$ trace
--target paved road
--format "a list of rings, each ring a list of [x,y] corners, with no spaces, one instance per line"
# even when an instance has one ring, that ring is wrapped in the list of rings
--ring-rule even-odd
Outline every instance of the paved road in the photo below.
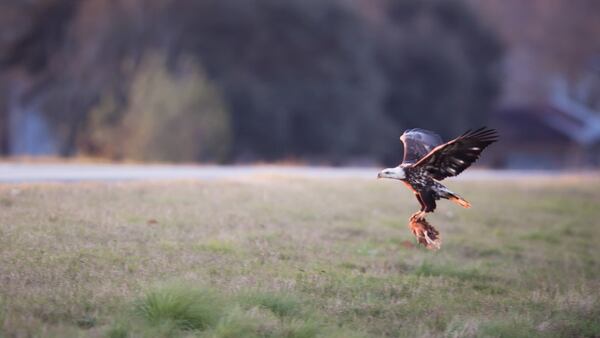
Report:
[[[89,181],[117,181],[140,180],[172,180],[195,179],[203,180],[272,175],[320,178],[361,178],[368,179],[375,178],[380,168],[362,168],[348,167],[342,168],[320,167],[284,166],[258,165],[252,166],[168,165],[97,164],[47,163],[34,163],[0,162],[0,182],[8,183],[33,182],[66,182]],[[566,176],[574,174],[572,172],[568,173],[552,171],[498,171],[471,169],[457,178],[462,180],[485,179],[501,179]],[[600,177],[599,172],[593,173],[588,172],[582,174]]]
[[[377,168],[342,168],[278,166],[259,165],[255,166],[224,166],[202,165],[149,165],[115,164],[48,164],[26,163],[0,163],[0,182],[28,182],[61,181],[113,181],[136,180],[163,180],[196,179],[207,180],[211,179],[245,177],[260,175],[274,175],[320,177],[375,177],[377,173]]]

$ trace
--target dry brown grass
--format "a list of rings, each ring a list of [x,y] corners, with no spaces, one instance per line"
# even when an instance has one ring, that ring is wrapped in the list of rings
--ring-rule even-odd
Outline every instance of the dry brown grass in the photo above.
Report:
[[[406,221],[418,204],[404,186],[388,181],[331,179],[293,179],[277,176],[261,176],[242,180],[163,183],[101,183],[0,185],[0,337],[48,336],[169,336],[190,335],[225,336],[245,330],[272,336],[346,336],[351,332],[358,336],[508,336],[600,336],[600,256],[598,252],[600,208],[600,181],[591,177],[555,180],[449,182],[451,187],[474,204],[466,211],[448,202],[440,202],[438,211],[427,219],[440,230],[444,245],[438,253],[415,247]],[[214,290],[224,302],[216,323],[200,331],[146,321],[135,309],[140,300],[166,285],[176,285],[185,290]],[[288,316],[276,314],[282,306],[293,308]],[[267,328],[250,324],[263,320]]]

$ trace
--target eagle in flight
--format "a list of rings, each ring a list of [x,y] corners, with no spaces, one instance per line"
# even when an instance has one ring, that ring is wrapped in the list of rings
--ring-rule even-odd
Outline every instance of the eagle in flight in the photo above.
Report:
[[[457,176],[477,160],[485,148],[499,139],[496,130],[483,127],[473,131],[469,130],[460,136],[446,143],[442,143],[440,136],[433,132],[422,129],[409,129],[400,138],[404,146],[404,154],[403,161],[398,167],[385,169],[378,173],[378,178],[387,178],[400,180],[408,186],[415,194],[421,206],[420,211],[411,216],[411,222],[425,222],[424,217],[426,213],[435,211],[436,201],[442,198],[450,200],[466,208],[470,208],[470,203],[438,182],[448,177]]]

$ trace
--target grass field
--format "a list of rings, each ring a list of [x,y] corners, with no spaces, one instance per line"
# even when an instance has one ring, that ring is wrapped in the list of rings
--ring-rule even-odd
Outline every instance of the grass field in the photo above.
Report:
[[[444,200],[428,219],[440,230],[443,242],[441,251],[433,252],[416,246],[406,220],[419,204],[403,185],[389,180],[303,179],[264,176],[230,181],[151,183],[93,183],[17,185],[0,185],[0,337],[15,337],[413,337],[417,336],[480,337],[600,337],[600,179],[584,178],[448,182],[448,186],[474,204],[468,211]]]

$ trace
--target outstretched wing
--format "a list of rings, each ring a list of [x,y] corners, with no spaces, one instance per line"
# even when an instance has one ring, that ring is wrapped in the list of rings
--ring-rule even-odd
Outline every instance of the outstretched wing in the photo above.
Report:
[[[415,128],[405,131],[400,138],[404,146],[403,164],[412,164],[418,161],[426,155],[433,149],[442,143],[440,136],[433,132],[427,130]]]
[[[497,141],[498,137],[496,130],[483,127],[474,131],[468,131],[455,139],[435,148],[424,157],[414,164],[415,167],[423,167],[435,180],[441,180],[447,177],[458,175],[478,159],[482,151],[492,143]]]

